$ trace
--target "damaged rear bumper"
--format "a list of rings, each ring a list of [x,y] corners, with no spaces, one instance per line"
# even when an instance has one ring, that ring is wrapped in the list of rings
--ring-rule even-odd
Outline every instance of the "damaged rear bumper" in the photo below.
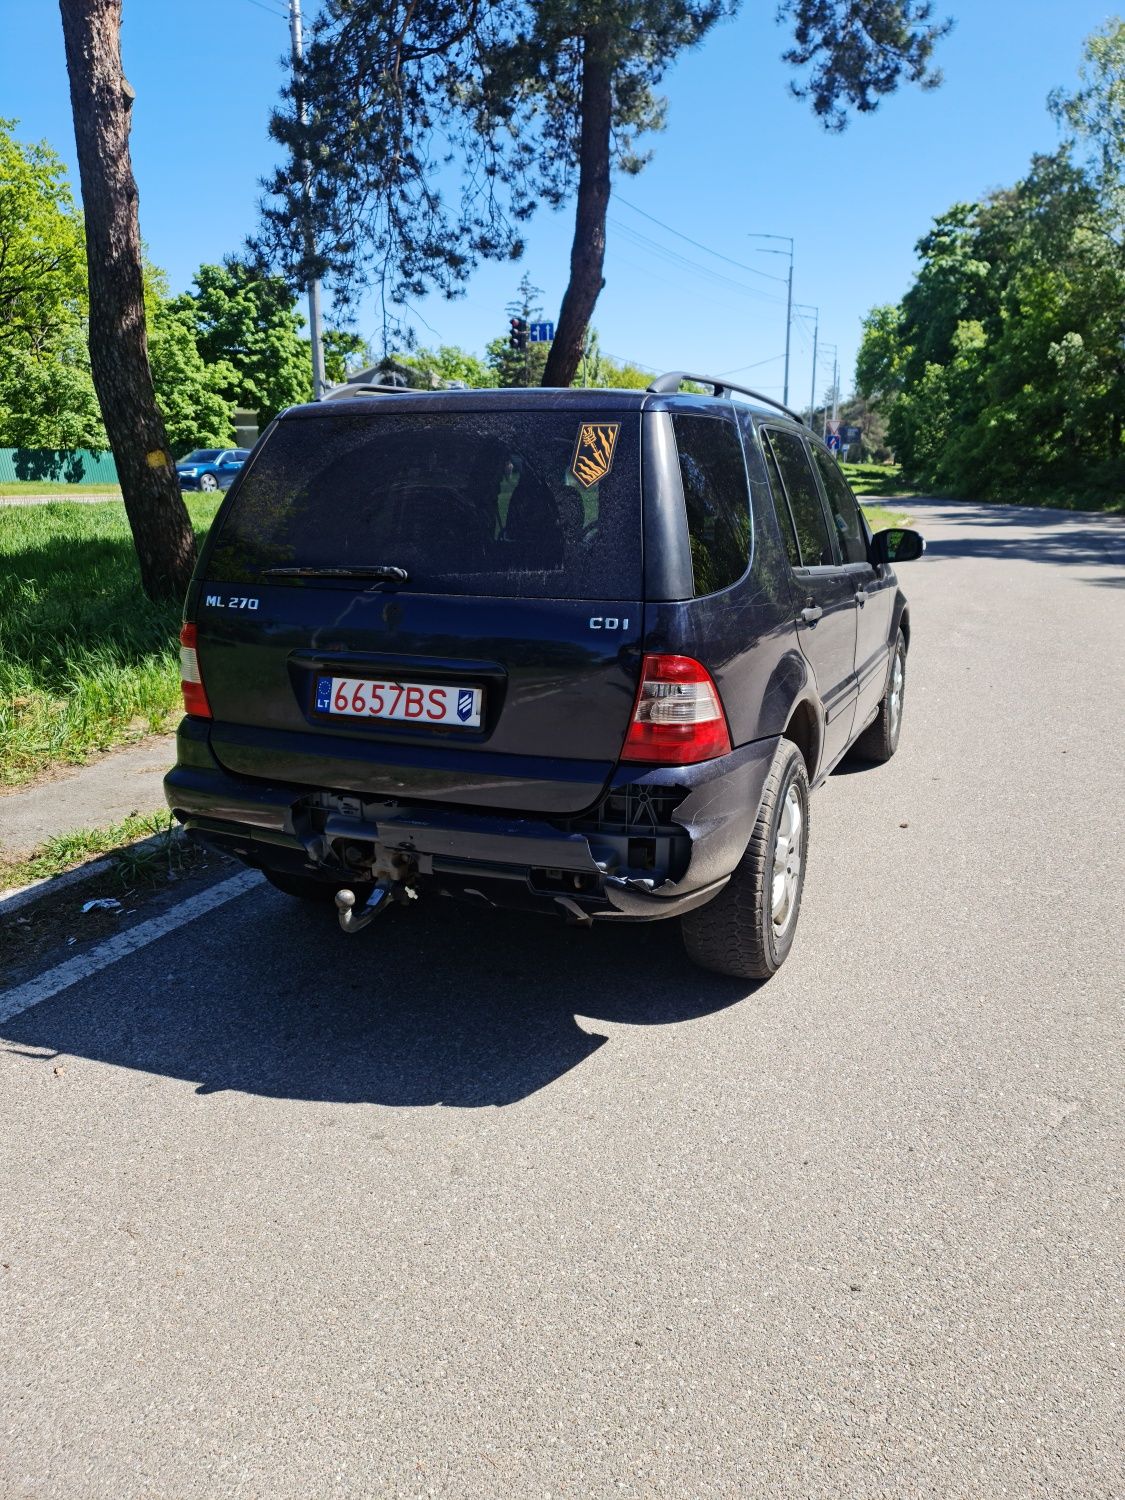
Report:
[[[555,821],[417,802],[406,803],[234,776],[222,768],[211,752],[206,721],[184,719],[178,738],[178,763],[163,783],[169,807],[192,835],[256,867],[318,876],[334,883],[355,881],[387,855],[407,855],[423,886],[490,905],[560,912],[572,920],[651,920],[676,915],[706,902],[725,885],[748,844],[777,739],[757,741],[721,759],[681,768],[620,767],[597,807],[584,817]]]

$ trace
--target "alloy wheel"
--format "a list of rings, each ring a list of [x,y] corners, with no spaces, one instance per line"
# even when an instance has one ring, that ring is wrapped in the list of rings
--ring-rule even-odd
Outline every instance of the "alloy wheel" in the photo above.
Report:
[[[800,879],[804,817],[797,785],[791,784],[787,791],[779,820],[774,852],[771,899],[771,913],[774,937],[778,940],[784,936],[795,916]]]
[[[892,746],[897,740],[902,712],[904,682],[904,665],[902,652],[900,647],[896,652],[892,672],[891,689],[889,703],[889,728]]]

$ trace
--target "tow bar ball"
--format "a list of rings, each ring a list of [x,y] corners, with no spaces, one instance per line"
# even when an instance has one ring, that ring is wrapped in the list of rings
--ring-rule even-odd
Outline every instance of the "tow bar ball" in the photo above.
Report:
[[[357,911],[357,897],[349,887],[338,890],[334,898],[340,926],[345,933],[353,934],[362,930],[396,901],[403,902],[417,898],[417,891],[401,882],[381,879],[375,885],[365,903]]]

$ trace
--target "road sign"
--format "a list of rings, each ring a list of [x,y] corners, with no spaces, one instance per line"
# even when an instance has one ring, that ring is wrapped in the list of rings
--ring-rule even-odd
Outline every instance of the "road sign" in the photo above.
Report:
[[[841,450],[842,442],[839,432],[829,432],[826,439],[827,446],[831,452],[837,453]]]
[[[862,435],[862,427],[854,425],[846,425],[841,427],[841,435],[845,444],[850,445],[851,443],[859,441]]]
[[[548,343],[554,340],[555,328],[553,322],[547,321],[530,323],[530,342],[535,343]]]
[[[826,424],[826,431],[827,435],[838,435],[840,430],[840,422],[836,419],[827,419]]]

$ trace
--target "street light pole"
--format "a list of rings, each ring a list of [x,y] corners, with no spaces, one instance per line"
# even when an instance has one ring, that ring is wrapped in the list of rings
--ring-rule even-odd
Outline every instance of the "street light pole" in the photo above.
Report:
[[[836,386],[838,362],[838,346],[825,342],[820,346],[824,352],[832,350],[833,360],[832,395],[833,399],[833,422],[837,418]],[[822,422],[822,438],[827,438],[828,407],[826,401]]]
[[[838,368],[838,349],[834,355],[833,378],[833,419],[834,423],[838,422],[839,391]]]
[[[814,335],[812,365],[812,381],[809,412],[809,426],[812,427],[815,417],[815,398],[818,343],[819,317],[819,308],[809,305],[797,304],[798,311],[812,312],[814,316]]]
[[[319,279],[313,277],[308,284],[308,298],[312,368],[313,400],[320,400],[326,388],[324,365],[321,307],[321,291]],[[298,76],[303,60],[303,42],[301,0],[289,0],[289,13],[292,55],[294,73]],[[311,258],[314,248],[311,220],[311,164],[305,159],[301,164],[305,209],[304,236],[306,256]],[[307,112],[303,95],[298,88],[297,97],[298,123],[304,128],[307,121]]]
[[[787,299],[787,310],[784,373],[784,386],[783,403],[787,406],[789,398],[790,340],[791,335],[794,256],[794,241],[792,237],[754,232],[747,236],[787,241],[789,251],[771,250],[762,247],[759,253],[788,254]]]

